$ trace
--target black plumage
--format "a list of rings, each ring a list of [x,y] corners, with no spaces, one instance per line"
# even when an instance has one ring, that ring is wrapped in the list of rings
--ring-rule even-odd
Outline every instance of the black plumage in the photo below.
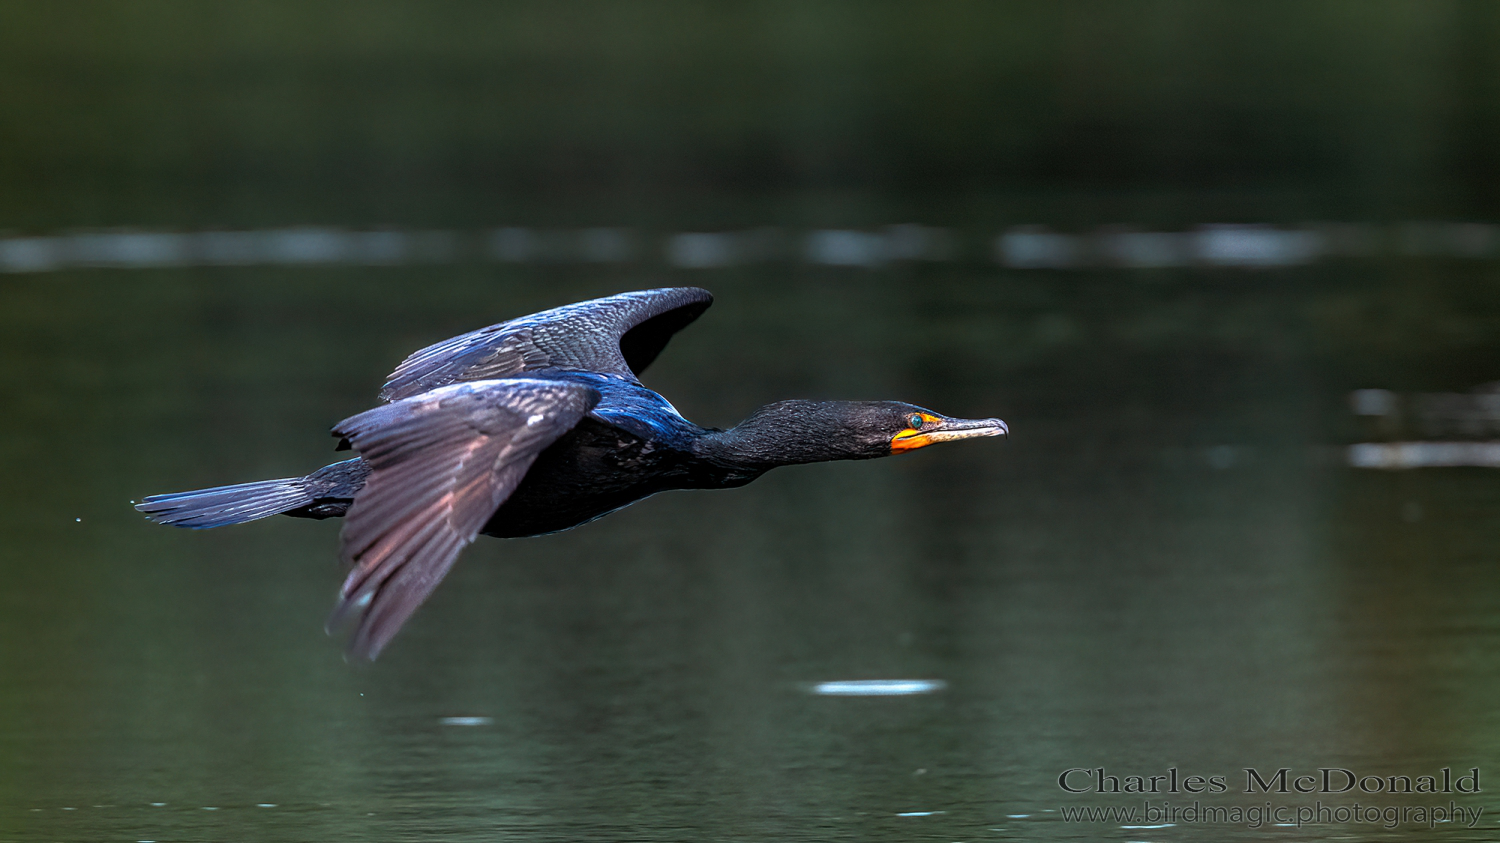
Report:
[[[442,579],[463,548],[481,533],[504,537],[539,535],[578,526],[662,490],[739,487],[778,465],[881,457],[944,441],[1008,433],[1003,421],[952,419],[906,403],[785,401],[766,405],[729,430],[708,429],[691,423],[637,379],[677,331],[698,317],[713,299],[696,287],[626,293],[558,308],[485,328],[421,349],[397,366],[380,393],[383,404],[338,423],[332,433],[360,455],[304,476],[147,497],[136,508],[158,523],[195,528],[225,526],[280,513],[308,518],[347,517],[341,535],[341,556],[349,571],[329,625],[356,621],[349,651],[373,659]]]

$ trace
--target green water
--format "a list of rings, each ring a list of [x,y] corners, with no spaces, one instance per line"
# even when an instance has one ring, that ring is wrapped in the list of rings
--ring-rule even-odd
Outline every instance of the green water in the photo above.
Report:
[[[475,322],[647,282],[643,279],[385,277],[371,282],[236,270],[216,279],[115,272],[12,282],[3,288],[5,536],[2,832],[11,839],[353,839],[515,835],[548,839],[1096,839],[1101,827],[1063,824],[1051,809],[1139,800],[1064,794],[1055,779],[1072,766],[1125,775],[1229,775],[1234,788],[1216,804],[1247,806],[1242,769],[1343,767],[1392,776],[1487,765],[1500,743],[1494,712],[1500,490],[1487,468],[1358,473],[1328,455],[1348,429],[1339,364],[1316,346],[1337,339],[1315,316],[1349,294],[1328,278],[1141,281],[1108,275],[1072,281],[932,271],[924,278],[838,273],[788,280],[722,276],[715,308],[673,344],[648,378],[693,419],[726,425],[759,403],[787,395],[897,396],[956,414],[1005,416],[1014,436],[885,460],[782,469],[740,491],[667,494],[570,533],[532,540],[480,540],[378,664],[347,665],[320,626],[337,584],[335,524],[282,519],[198,534],[148,525],[128,505],[145,493],[302,472],[329,458],[328,424],[363,407],[402,351]],[[870,678],[941,678],[947,690],[908,698],[847,699],[808,694],[812,682]],[[1142,326],[1184,309],[1199,316],[1154,342]],[[1218,469],[1210,448],[1229,446],[1235,459]],[[447,717],[491,718],[484,726],[444,725]],[[1476,293],[1478,281],[1453,281],[1447,294]],[[1493,325],[1493,315],[1469,313],[1470,329]],[[1109,309],[1075,304],[1111,292]]]
[[[1500,261],[1377,254],[1278,270],[1011,271],[990,259],[990,238],[1009,225],[1038,222],[1076,231],[1114,222],[1177,229],[1202,223],[1494,219],[1499,20],[1489,4],[1346,4],[1008,4],[1002,7],[789,4],[577,6],[262,5],[10,6],[0,12],[0,231],[47,234],[101,225],[192,231],[227,226],[629,226],[646,234],[775,224],[789,231],[914,221],[953,229],[957,260],[838,270],[791,259],[703,272],[670,269],[654,252],[617,265],[512,266],[465,257],[440,266],[78,270],[0,276],[0,840],[1240,840],[1494,838],[1500,778],[1500,473],[1479,467],[1379,472],[1347,467],[1344,446],[1385,433],[1350,413],[1351,389],[1460,393],[1500,376]],[[200,533],[149,525],[129,505],[146,494],[303,473],[333,459],[329,425],[370,405],[385,374],[410,350],[487,323],[594,296],[673,283],[708,286],[718,302],[664,352],[645,379],[695,422],[723,427],[776,398],[895,398],[958,416],[1006,418],[1013,435],[876,461],[783,468],[738,491],[664,494],[576,531],[538,539],[479,541],[375,665],[348,665],[321,627],[338,585],[337,523],[279,519]],[[1119,776],[1224,776],[1225,793],[1147,794],[1154,805],[1484,807],[1478,826],[1336,822],[1295,829],[1254,822],[1064,822],[1064,808],[1141,805],[1141,794],[1069,794],[1057,781],[1071,767]],[[1415,777],[1482,770],[1479,794],[1246,794],[1245,768]],[[815,683],[851,679],[941,679],[936,693],[871,699],[816,695]]]

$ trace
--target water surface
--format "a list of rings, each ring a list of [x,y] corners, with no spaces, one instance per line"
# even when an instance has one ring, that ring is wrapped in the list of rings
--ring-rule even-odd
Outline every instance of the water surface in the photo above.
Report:
[[[1496,484],[1488,469],[1358,470],[1343,464],[1339,445],[1361,434],[1344,401],[1348,382],[1313,315],[1341,292],[1336,278],[1179,279],[990,277],[952,271],[722,278],[715,307],[675,342],[647,378],[692,418],[720,426],[780,396],[900,397],[957,415],[1001,414],[1014,435],[886,460],[780,469],[741,491],[665,494],[573,532],[536,540],[481,540],[376,665],[348,665],[320,627],[336,586],[336,524],[278,519],[222,531],[180,532],[145,523],[128,505],[145,493],[302,472],[329,458],[328,424],[363,407],[403,351],[481,321],[643,283],[647,279],[385,277],[351,300],[337,281],[280,270],[235,271],[214,280],[111,271],[12,283],[3,289],[6,507],[3,721],[8,754],[3,821],[15,838],[182,839],[223,835],[305,840],[495,835],[580,839],[1096,839],[1129,830],[1062,822],[1059,808],[1138,804],[1141,798],[1063,792],[1057,778],[1069,768],[1105,768],[1106,775],[1225,775],[1230,792],[1202,798],[1213,805],[1310,804],[1311,796],[1245,796],[1243,769],[1341,767],[1387,777],[1483,767],[1495,751]],[[1133,327],[1206,297],[1255,329],[1239,336],[1229,316],[1191,321],[1157,343],[1134,339]],[[866,696],[814,693],[819,682],[933,680],[921,693]],[[1109,310],[1063,304],[1060,282],[1113,291]],[[1419,384],[1420,374],[1392,369],[1387,384]],[[1389,804],[1436,805],[1432,798],[1384,796]],[[1150,836],[1191,835],[1185,824]]]

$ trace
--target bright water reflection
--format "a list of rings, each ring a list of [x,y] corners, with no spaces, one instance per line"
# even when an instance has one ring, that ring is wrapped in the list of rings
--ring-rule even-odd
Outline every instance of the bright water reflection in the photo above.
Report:
[[[905,222],[872,231],[835,229],[790,232],[771,226],[733,232],[689,232],[666,235],[659,246],[641,233],[622,226],[550,231],[510,225],[483,233],[448,230],[407,231],[391,227],[368,231],[307,227],[253,231],[157,232],[118,230],[0,238],[0,273],[33,273],[75,268],[147,268],[209,266],[449,264],[476,258],[504,263],[579,264],[654,264],[659,260],[681,269],[717,269],[749,264],[806,262],[814,265],[877,268],[896,262],[945,262],[973,257],[950,229]],[[1500,226],[1480,223],[1409,223],[1387,227],[1343,222],[1290,230],[1263,225],[1200,224],[1192,232],[1148,232],[1109,227],[1093,234],[1066,234],[1031,225],[1016,226],[993,239],[993,259],[1003,266],[1020,269],[1075,270],[1098,267],[1156,269],[1200,266],[1262,269],[1301,266],[1332,259],[1395,255],[1490,260],[1500,257]]]
[[[810,693],[826,696],[900,696],[932,693],[946,688],[946,683],[940,680],[845,680],[820,682],[811,686]]]

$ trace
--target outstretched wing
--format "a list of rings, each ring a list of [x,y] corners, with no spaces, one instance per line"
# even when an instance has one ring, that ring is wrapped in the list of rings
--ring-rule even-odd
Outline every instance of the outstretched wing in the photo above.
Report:
[[[577,303],[497,324],[432,345],[409,356],[389,377],[379,397],[393,402],[452,383],[509,377],[548,369],[581,370],[635,377],[653,361],[674,333],[697,318],[712,302],[711,294],[699,288],[666,288],[628,293]]]
[[[570,429],[601,399],[597,391],[588,386],[557,381],[518,378],[455,384],[361,413],[339,423],[333,431],[348,440],[372,469],[349,511],[341,533],[341,557],[350,570],[329,623],[330,629],[357,615],[359,621],[348,645],[350,652],[373,660],[447,573],[460,551],[473,541],[491,516],[519,484],[538,454]]]

